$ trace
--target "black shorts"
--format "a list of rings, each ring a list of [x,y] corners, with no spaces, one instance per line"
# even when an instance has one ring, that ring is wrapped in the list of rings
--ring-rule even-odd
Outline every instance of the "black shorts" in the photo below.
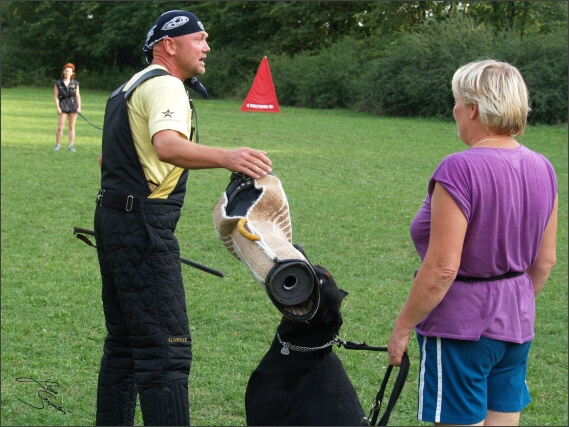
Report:
[[[77,111],[77,104],[74,98],[64,98],[59,100],[60,109],[61,109],[63,113],[76,113]]]

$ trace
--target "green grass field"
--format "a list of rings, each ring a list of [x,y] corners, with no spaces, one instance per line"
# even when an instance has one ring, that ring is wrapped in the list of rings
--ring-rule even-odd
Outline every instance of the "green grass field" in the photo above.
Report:
[[[73,226],[92,228],[96,194],[99,187],[99,157],[101,132],[78,117],[75,154],[67,151],[67,131],[60,152],[53,151],[57,121],[52,89],[20,88],[1,91],[1,232],[2,304],[1,425],[94,425],[97,376],[105,331],[100,294],[100,276],[95,250],[73,237]],[[293,242],[302,245],[311,261],[326,266],[349,295],[344,301],[341,338],[385,347],[396,316],[407,295],[419,261],[409,235],[409,225],[425,196],[429,177],[444,156],[467,147],[458,140],[455,123],[426,119],[383,118],[337,110],[313,110],[281,107],[281,114],[239,112],[239,102],[196,99],[202,144],[233,148],[245,145],[268,151],[288,198],[293,226]],[[182,256],[225,272],[224,280],[184,265],[183,270],[194,351],[190,382],[191,425],[245,425],[244,393],[249,376],[270,345],[281,315],[243,264],[232,257],[215,235],[211,213],[229,180],[230,172],[223,170],[190,171],[186,201],[176,233],[180,243]],[[521,415],[521,425],[568,425],[567,200],[568,131],[566,125],[529,127],[519,141],[551,159],[560,180],[558,263],[537,303],[536,337],[532,347],[527,381],[533,401]],[[385,372],[387,360],[386,353],[356,352],[336,348],[365,408],[368,412]],[[390,425],[425,425],[415,420],[418,350],[413,338],[409,350],[412,371],[390,421]],[[83,115],[102,128],[106,92],[82,91]],[[38,385],[21,378],[55,382],[42,385],[51,389],[52,406],[37,396]],[[135,423],[143,425],[139,410]]]

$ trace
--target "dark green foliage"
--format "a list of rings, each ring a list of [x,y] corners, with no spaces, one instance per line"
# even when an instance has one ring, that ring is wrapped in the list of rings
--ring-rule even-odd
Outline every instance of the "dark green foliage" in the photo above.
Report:
[[[74,62],[82,87],[110,91],[146,65],[142,51],[142,47],[146,33],[159,14],[167,10],[180,9],[193,11],[204,23],[212,51],[207,54],[206,73],[200,77],[212,99],[242,99],[246,96],[262,58],[268,56],[279,103],[286,106],[303,106],[313,108],[342,108],[396,116],[451,117],[453,100],[449,85],[457,67],[474,60],[487,57],[508,61],[519,68],[529,87],[532,110],[529,123],[567,122],[567,3],[538,1],[481,2],[387,1],[363,2],[310,1],[288,2],[260,1],[236,2],[171,2],[153,1],[129,2],[111,1],[95,2],[47,1],[41,2],[1,2],[2,88],[25,85],[49,87],[60,74],[63,63]]]
[[[372,61],[368,67],[364,85],[367,89],[364,102],[371,111],[382,114],[405,116],[425,116],[452,117],[452,109],[453,99],[451,89],[451,79],[457,68],[473,60],[492,55],[488,48],[492,43],[492,33],[468,18],[458,16],[441,22],[432,22],[421,27],[417,31],[403,34],[398,40],[387,47],[381,57]]]
[[[109,92],[131,78],[133,74],[139,71],[139,68],[126,68],[120,69],[113,69],[97,71],[84,71],[78,78],[82,87],[97,90],[105,90]]]
[[[321,51],[316,55],[300,54],[291,60],[285,57],[278,57],[270,64],[275,83],[275,88],[280,102],[284,105],[292,105],[313,108],[349,108],[358,101],[358,88],[365,58],[362,51],[363,43],[352,38],[346,38]]]
[[[533,112],[530,116],[531,123],[557,123],[567,121],[567,30],[557,30],[549,35],[533,34],[520,39],[513,31],[505,31],[496,35],[484,24],[477,24],[471,19],[458,16],[445,21],[429,23],[412,33],[407,33],[387,48],[381,58],[370,61],[365,79],[366,90],[364,103],[370,110],[380,114],[403,116],[434,116],[452,119],[453,100],[451,88],[452,77],[457,68],[476,59],[491,58],[508,62],[517,67],[524,77],[529,90]]]
[[[476,23],[473,19],[459,15],[442,21],[432,21],[411,32],[401,33],[396,37],[381,39],[379,35],[362,40],[347,37],[328,48],[322,49],[316,54],[300,54],[291,59],[284,56],[272,57],[271,68],[279,101],[282,105],[301,106],[316,108],[348,108],[395,116],[435,117],[452,119],[453,98],[451,88],[452,76],[458,67],[478,59],[491,58],[509,62],[518,68],[524,77],[529,90],[532,110],[529,119],[530,123],[553,123],[567,122],[567,29],[558,29],[548,34],[535,33],[521,38],[513,31],[493,32],[486,24]]]
[[[412,116],[431,116],[448,117],[452,112],[453,99],[450,85],[452,76],[458,67],[491,52],[486,51],[492,36],[470,20],[460,17],[439,23],[435,22],[425,25],[416,32],[403,34],[399,40],[389,46],[384,55],[370,64],[366,81],[367,93],[365,102],[372,111],[391,115]]]
[[[568,92],[567,75],[568,71],[567,30],[557,30],[547,37],[543,36],[525,37],[522,42],[520,51],[525,55],[518,64],[519,69],[524,77],[530,93],[530,105],[532,109],[529,118],[529,123],[542,123],[551,124],[567,122],[568,105],[567,100]]]

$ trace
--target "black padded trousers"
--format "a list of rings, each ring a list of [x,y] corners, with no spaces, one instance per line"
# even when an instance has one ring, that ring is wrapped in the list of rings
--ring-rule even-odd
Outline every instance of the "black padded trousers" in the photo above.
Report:
[[[174,232],[180,213],[179,206],[159,203],[145,203],[140,212],[136,213],[98,206],[95,215],[95,234],[103,284],[102,297],[107,330],[98,382],[96,425],[133,425],[137,394],[139,396],[144,425],[189,425],[188,380],[192,357],[191,342],[179,256],[179,247]]]

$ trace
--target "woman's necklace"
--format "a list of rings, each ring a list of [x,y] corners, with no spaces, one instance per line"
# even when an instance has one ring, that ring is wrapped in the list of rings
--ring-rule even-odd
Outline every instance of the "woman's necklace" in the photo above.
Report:
[[[477,143],[470,147],[470,148],[474,148],[475,147],[483,142],[488,141],[494,141],[503,140],[511,138],[512,137],[506,137],[502,138],[487,138],[477,142]]]

